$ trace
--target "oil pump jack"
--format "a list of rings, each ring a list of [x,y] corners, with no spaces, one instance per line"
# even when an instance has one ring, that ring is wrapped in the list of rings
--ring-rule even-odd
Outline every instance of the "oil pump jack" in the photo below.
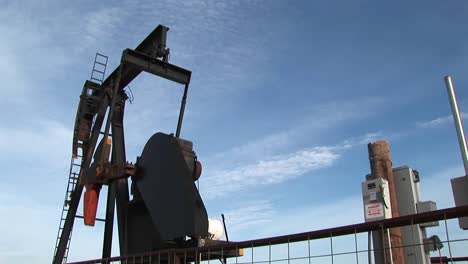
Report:
[[[108,188],[104,233],[102,257],[107,258],[111,256],[112,237],[115,211],[117,215],[118,236],[121,256],[170,248],[198,247],[205,245],[228,242],[213,240],[222,236],[222,230],[216,222],[212,228],[202,199],[194,183],[201,175],[201,163],[198,161],[191,142],[180,137],[186,101],[191,75],[190,71],[169,63],[169,50],[166,46],[166,38],[169,28],[159,25],[134,49],[124,49],[120,64],[105,80],[96,83],[93,79],[85,81],[80,98],[74,129],[72,152],[72,165],[79,166],[79,173],[71,173],[70,178],[73,184],[67,191],[69,197],[66,197],[53,260],[54,264],[66,262],[74,222],[77,217],[83,218],[85,225],[94,226],[100,191],[103,186]],[[179,116],[175,134],[156,133],[149,139],[135,164],[127,162],[126,158],[123,122],[125,103],[128,98],[124,88],[143,71],[175,82],[184,86]],[[83,191],[83,216],[76,215]],[[239,256],[239,252],[225,252],[224,257]]]

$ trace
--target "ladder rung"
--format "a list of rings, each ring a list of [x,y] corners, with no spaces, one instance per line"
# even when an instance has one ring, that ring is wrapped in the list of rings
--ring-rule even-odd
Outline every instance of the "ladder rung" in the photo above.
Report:
[[[74,166],[81,166],[81,164],[73,163],[71,164]]]
[[[104,75],[105,73],[104,72],[99,70],[93,69],[93,72],[97,72]]]
[[[97,52],[96,55],[97,56],[99,56],[107,58],[109,57],[107,56]]]
[[[91,76],[91,80],[93,80],[97,81],[102,82],[102,80],[92,77]]]
[[[101,62],[96,61],[95,63],[103,66],[106,67],[106,64]]]
[[[96,60],[94,66],[93,64],[93,69],[95,69],[99,67],[102,68],[106,68],[106,61],[101,59],[102,60]]]

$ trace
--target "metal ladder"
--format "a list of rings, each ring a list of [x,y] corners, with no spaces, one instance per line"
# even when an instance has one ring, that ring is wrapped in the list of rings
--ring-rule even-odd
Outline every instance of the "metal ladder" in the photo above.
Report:
[[[90,81],[94,82],[100,85],[103,83],[107,66],[108,58],[109,57],[99,53],[96,53],[92,71],[91,74]],[[85,92],[89,95],[91,95],[93,89],[89,89]],[[92,126],[94,126],[95,119],[96,117],[93,118]],[[100,134],[104,134],[101,131]]]
[[[56,242],[54,253],[54,258],[56,256],[59,244],[60,239],[65,223],[66,218],[69,208],[69,204],[75,188],[78,183],[79,176],[81,171],[81,167],[83,160],[82,158],[84,153],[82,148],[82,153],[75,156],[72,155],[69,172],[69,176],[60,221]],[[90,80],[98,84],[102,84],[104,80],[106,68],[107,68],[108,57],[99,53],[96,53]],[[64,256],[62,263],[66,263],[67,261],[69,250],[72,234],[71,230],[68,240]]]
[[[108,56],[98,53],[96,53],[95,58],[90,80],[91,81],[95,82],[101,85],[104,80],[106,69],[107,68]]]
[[[72,157],[70,166],[69,177],[67,185],[66,194],[65,193],[64,203],[61,215],[60,221],[55,248],[54,255],[55,256],[57,252],[59,242],[64,226],[66,217],[68,212],[68,208],[70,201],[72,195],[75,189],[80,171],[81,167],[81,156],[79,156],[75,159]],[[67,245],[64,258],[63,263],[66,263],[67,258],[71,239],[71,233],[68,239]]]

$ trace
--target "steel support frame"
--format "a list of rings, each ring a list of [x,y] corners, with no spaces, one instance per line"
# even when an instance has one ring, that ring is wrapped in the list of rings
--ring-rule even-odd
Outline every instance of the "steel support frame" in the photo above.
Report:
[[[166,33],[170,29],[162,25],[159,25],[135,48],[136,52],[142,53],[155,58],[157,57],[158,50],[166,47]],[[109,87],[116,82],[117,77],[120,73],[119,90],[124,88],[140,74],[141,70],[137,69],[134,67],[127,67],[120,72],[120,67],[122,67],[121,63],[104,81],[102,85],[104,87]]]
[[[121,62],[122,72],[136,72],[136,68],[139,72],[144,71],[149,73],[184,85],[184,90],[179,115],[176,131],[176,137],[179,138],[181,130],[185,108],[188,90],[191,77],[191,73],[190,71],[172,64],[168,63],[134,50],[127,49],[123,51]],[[126,68],[131,69],[126,71]]]
[[[116,194],[116,198],[117,212],[119,239],[120,249],[121,254],[126,254],[126,247],[124,231],[126,218],[126,207],[129,200],[128,182],[127,179],[120,179],[112,183],[115,185]],[[113,137],[116,143],[116,147],[113,149],[112,162],[116,164],[122,163],[126,163],[126,157],[125,146],[124,133],[123,122],[125,106],[125,99],[123,98],[122,99],[115,109],[114,120],[112,127]],[[121,97],[127,98],[125,94],[121,92]]]
[[[127,85],[143,71],[147,72],[172,81],[185,85],[184,93],[177,128],[177,134],[180,134],[188,87],[192,72],[167,62],[167,54],[160,54],[166,47],[166,34],[169,28],[160,25],[141,42],[135,50],[127,49],[123,51],[121,63],[104,81],[101,85],[102,89],[107,91],[102,98],[89,141],[84,151],[85,154],[80,173],[80,180],[88,173],[107,110],[110,108],[104,134],[104,141],[109,135],[109,130],[112,129],[112,164],[126,163],[125,145],[123,123],[126,96],[124,90]],[[127,247],[124,234],[126,214],[126,207],[129,200],[128,183],[127,179],[119,179],[109,184],[106,211],[106,219],[103,243],[103,258],[109,258],[111,253],[115,207],[116,203],[119,236],[120,254],[125,256]],[[71,198],[70,205],[60,239],[58,248],[52,264],[61,264],[63,260],[73,226],[83,189],[83,185],[79,182]],[[163,57],[164,62],[156,58]]]
[[[120,254],[125,254],[126,252],[123,227],[125,226],[125,207],[129,200],[128,187],[127,179],[121,179],[116,181],[111,182],[108,187],[108,192],[106,212],[106,219],[103,244],[103,258],[107,258],[111,256],[114,217],[115,213],[115,206],[117,203],[118,232],[120,247]],[[111,124],[113,144],[111,162],[113,164],[121,164],[126,162],[125,144],[123,122],[126,95],[122,91],[117,94],[116,104],[114,106]]]
[[[123,51],[121,63],[127,65],[132,66],[140,71],[144,71],[181,84],[186,85],[190,82],[191,72],[187,70],[177,66],[157,59],[140,52],[130,49],[126,49]]]
[[[177,138],[180,134],[181,126],[184,112],[186,99],[191,76],[191,72],[185,69],[139,52],[127,48],[123,53],[116,77],[114,79],[114,88],[113,92],[115,97],[111,102],[109,119],[105,130],[104,141],[109,133],[109,123],[112,128],[113,147],[112,150],[112,164],[120,164],[126,162],[124,133],[123,128],[123,121],[125,102],[125,95],[120,85],[124,73],[133,73],[130,75],[135,77],[142,71],[147,72],[172,81],[185,85],[179,117],[176,132]],[[128,185],[127,179],[121,179],[111,183],[108,188],[108,192],[106,214],[106,220],[103,245],[103,258],[108,258],[111,254],[115,203],[117,203],[117,208],[119,237],[120,251],[121,255],[125,255],[127,247],[124,236],[124,232],[126,217],[126,206],[129,200]]]
[[[70,200],[69,210],[68,210],[63,230],[62,231],[57,250],[53,260],[53,264],[61,264],[63,260],[70,235],[73,228],[74,222],[84,186],[82,184],[78,183],[76,187]],[[106,111],[108,106],[107,99],[104,95],[103,100],[100,106],[90,138],[85,150],[86,156],[85,154],[84,159],[82,162],[79,179],[82,179],[89,169],[96,145],[99,137],[100,129],[104,120]]]

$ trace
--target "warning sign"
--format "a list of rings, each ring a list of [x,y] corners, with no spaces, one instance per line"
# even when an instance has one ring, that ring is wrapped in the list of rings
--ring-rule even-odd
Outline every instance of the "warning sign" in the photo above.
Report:
[[[365,210],[366,216],[365,214],[366,219],[384,218],[384,208],[382,203],[373,203],[371,204],[366,204],[365,206]]]

